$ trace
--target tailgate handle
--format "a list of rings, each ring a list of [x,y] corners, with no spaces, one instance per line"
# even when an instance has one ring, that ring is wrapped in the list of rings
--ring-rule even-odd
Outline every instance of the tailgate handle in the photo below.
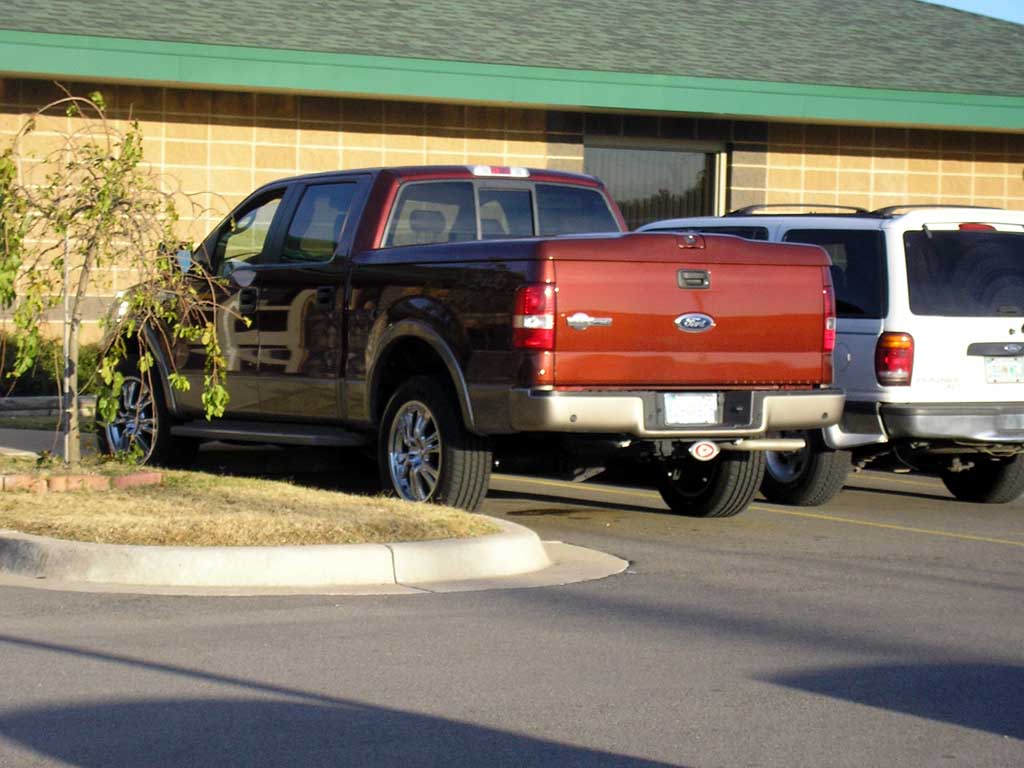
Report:
[[[710,273],[706,270],[696,270],[680,269],[677,274],[678,287],[682,289],[708,289],[710,286]]]
[[[604,327],[608,327],[612,325],[613,320],[609,317],[593,317],[583,312],[577,312],[566,318],[568,325],[575,330],[583,331],[593,326]]]

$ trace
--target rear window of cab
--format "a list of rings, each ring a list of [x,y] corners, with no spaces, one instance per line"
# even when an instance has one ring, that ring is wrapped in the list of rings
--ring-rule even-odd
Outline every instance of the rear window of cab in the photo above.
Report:
[[[492,239],[611,232],[617,232],[621,229],[599,189],[579,186],[545,183],[499,184],[459,180],[443,181],[409,182],[401,187],[393,207],[382,247],[395,247]]]

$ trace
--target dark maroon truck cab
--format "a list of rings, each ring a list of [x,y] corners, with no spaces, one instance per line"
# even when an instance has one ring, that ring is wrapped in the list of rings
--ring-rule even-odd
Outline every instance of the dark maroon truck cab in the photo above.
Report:
[[[514,460],[543,447],[568,447],[559,461],[571,471],[603,466],[614,445],[650,467],[671,509],[693,515],[730,515],[745,507],[761,479],[763,450],[789,443],[765,439],[768,432],[832,424],[840,415],[844,397],[831,388],[831,291],[828,256],[817,247],[754,243],[724,236],[624,234],[622,217],[598,179],[546,170],[456,166],[382,169],[321,174],[282,180],[256,191],[202,244],[213,271],[225,279],[229,310],[252,321],[249,326],[226,314],[217,322],[229,369],[230,411],[220,423],[199,421],[202,362],[200,349],[177,350],[162,368],[176,366],[193,380],[191,392],[167,396],[165,417],[176,440],[228,439],[331,445],[376,442],[384,487],[407,499],[440,501],[473,510],[483,500],[495,451]]]

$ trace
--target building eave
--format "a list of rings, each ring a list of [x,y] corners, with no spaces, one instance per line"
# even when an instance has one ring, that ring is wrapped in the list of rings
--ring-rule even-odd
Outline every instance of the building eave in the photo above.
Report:
[[[1024,131],[1024,97],[914,91],[564,69],[383,56],[356,55],[0,30],[0,75],[8,76],[285,92],[436,101],[448,101],[542,108],[700,114],[744,119],[873,124],[938,128]]]

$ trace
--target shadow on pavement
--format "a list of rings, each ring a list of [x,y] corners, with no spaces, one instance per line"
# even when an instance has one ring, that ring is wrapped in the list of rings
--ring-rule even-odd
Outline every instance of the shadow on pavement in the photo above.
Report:
[[[227,446],[220,444],[210,444],[202,448],[196,460],[189,468],[212,473],[286,480],[307,487],[342,491],[355,494],[378,494],[381,490],[376,463],[362,451],[357,449],[259,446]]]
[[[0,736],[64,764],[86,768],[113,766],[190,766],[194,768],[219,768],[224,765],[269,766],[509,766],[654,767],[668,764],[569,745],[449,719],[365,704],[346,699],[145,660],[1,635],[1,643],[171,674],[199,682],[241,689],[248,695],[229,697],[117,700],[11,710],[0,713]]]
[[[766,682],[864,705],[1024,740],[1024,667],[992,664],[951,663],[947,664],[897,664],[832,668],[775,675],[762,679]]]
[[[938,501],[954,503],[963,503],[958,501],[953,497],[937,489],[935,493],[897,490],[890,488],[875,488],[864,486],[858,486],[846,485],[843,489],[843,494],[852,494],[863,493],[896,497],[914,498],[932,501]]]

